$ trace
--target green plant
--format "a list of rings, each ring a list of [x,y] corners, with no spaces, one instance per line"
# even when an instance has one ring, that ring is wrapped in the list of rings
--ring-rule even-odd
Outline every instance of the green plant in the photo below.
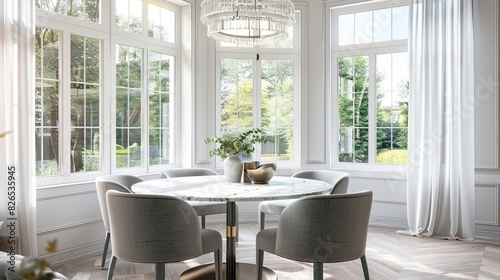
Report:
[[[266,141],[264,137],[261,129],[255,128],[240,133],[238,132],[231,132],[225,133],[218,137],[206,138],[204,141],[205,144],[214,143],[218,145],[216,147],[209,151],[209,156],[219,156],[223,160],[229,156],[234,155],[239,155],[245,158],[250,158],[255,149],[254,144],[257,143],[263,143]]]
[[[49,269],[49,263],[46,259],[42,258],[27,258],[22,260],[21,265],[21,280],[50,280],[55,279],[54,272]],[[57,239],[48,242],[47,246],[45,249],[48,253],[52,253],[56,252],[57,248]]]

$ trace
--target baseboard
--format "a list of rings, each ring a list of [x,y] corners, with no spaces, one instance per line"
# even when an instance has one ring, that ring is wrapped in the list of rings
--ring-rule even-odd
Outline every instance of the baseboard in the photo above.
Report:
[[[408,223],[406,219],[391,218],[378,216],[370,216],[369,226],[378,227],[388,228],[401,229],[407,229],[408,227]]]
[[[500,232],[487,231],[481,230],[477,230],[476,228],[475,233],[475,240],[479,240],[496,243],[500,243]]]
[[[398,219],[383,217],[371,216],[369,224],[370,226],[379,227],[398,229],[408,229],[408,223],[406,219]],[[491,231],[480,229],[476,229],[474,238],[478,241],[485,241],[495,243],[500,243],[500,232],[496,231]]]

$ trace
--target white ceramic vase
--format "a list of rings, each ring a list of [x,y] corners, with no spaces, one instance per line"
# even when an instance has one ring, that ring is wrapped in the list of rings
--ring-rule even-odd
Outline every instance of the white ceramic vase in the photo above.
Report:
[[[238,155],[231,155],[224,160],[224,171],[226,179],[227,182],[238,183],[242,182],[243,166],[243,162]]]

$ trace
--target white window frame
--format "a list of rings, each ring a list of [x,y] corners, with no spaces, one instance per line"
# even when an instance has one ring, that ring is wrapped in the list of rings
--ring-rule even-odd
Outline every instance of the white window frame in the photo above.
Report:
[[[408,1],[404,0],[396,3],[392,1],[371,2],[359,1],[360,3],[352,5],[343,5],[330,3],[326,5],[325,16],[328,19],[325,30],[326,40],[329,44],[325,55],[326,59],[329,63],[325,69],[326,79],[326,90],[330,99],[331,109],[331,114],[329,118],[331,121],[331,168],[339,168],[347,170],[356,170],[361,168],[371,170],[394,171],[407,171],[407,165],[395,164],[376,164],[377,140],[376,130],[377,120],[376,79],[376,70],[375,63],[377,54],[404,52],[408,52],[408,41],[407,39],[339,46],[338,41],[337,30],[332,30],[332,26],[337,27],[336,20],[338,15],[354,13],[407,5]],[[369,132],[368,163],[339,162],[338,157],[339,150],[338,117],[339,110],[337,97],[338,79],[337,65],[339,57],[354,57],[357,56],[368,56],[369,66]]]
[[[301,102],[302,96],[301,92],[304,92],[304,86],[302,81],[306,75],[302,74],[301,66],[304,59],[305,48],[303,43],[306,37],[301,30],[306,30],[301,24],[305,22],[306,12],[306,7],[303,5],[296,5],[296,11],[300,11],[296,15],[296,22],[294,26],[294,43],[292,48],[265,48],[258,46],[252,48],[244,47],[235,47],[221,46],[220,42],[216,42],[215,70],[216,114],[215,120],[217,136],[221,130],[221,106],[220,61],[223,59],[242,59],[253,60],[253,121],[254,127],[260,127],[261,115],[260,97],[261,91],[260,85],[261,69],[261,60],[292,60],[294,64],[294,77],[299,77],[294,79],[294,98],[293,102],[294,110],[294,119],[293,123],[294,131],[293,139],[294,143],[293,152],[293,159],[288,161],[277,161],[281,169],[295,169],[300,167],[301,159]],[[261,146],[257,145],[252,157],[260,162]],[[219,157],[216,157],[216,168],[222,168],[223,164]]]
[[[100,1],[101,7],[100,24],[36,8],[36,27],[50,29],[59,31],[59,79],[60,83],[59,92],[59,120],[60,124],[59,139],[60,175],[41,177],[36,178],[37,186],[41,187],[51,185],[73,183],[93,180],[97,177],[107,174],[142,174],[150,172],[157,172],[179,162],[180,146],[180,130],[181,68],[181,46],[180,42],[181,26],[181,8],[171,3],[164,1],[155,0],[143,1],[143,17],[147,18],[147,4],[152,3],[175,11],[177,28],[174,43],[147,37],[147,26],[142,28],[146,30],[145,36],[117,29],[115,22],[116,18],[114,13],[117,0]],[[70,146],[70,100],[64,92],[68,93],[70,89],[70,35],[78,35],[101,40],[100,79],[101,88],[100,103],[100,145],[101,149],[100,160],[101,171],[71,173],[69,156]],[[126,168],[116,168],[115,140],[116,136],[116,89],[115,48],[116,44],[121,44],[142,49],[142,60],[143,64],[142,77],[141,122],[143,131],[141,137],[142,145],[142,167]],[[149,123],[148,112],[149,98],[147,78],[148,50],[164,53],[175,57],[175,89],[174,120],[176,129],[174,143],[174,162],[165,165],[149,166],[149,153],[147,148],[149,144]],[[187,0],[187,4],[194,5],[191,1]]]

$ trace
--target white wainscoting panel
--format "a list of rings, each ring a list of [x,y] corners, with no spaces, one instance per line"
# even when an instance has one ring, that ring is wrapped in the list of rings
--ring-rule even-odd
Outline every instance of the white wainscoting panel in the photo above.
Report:
[[[498,226],[499,224],[499,209],[498,205],[499,197],[499,185],[487,184],[483,184],[475,186],[475,224]]]

